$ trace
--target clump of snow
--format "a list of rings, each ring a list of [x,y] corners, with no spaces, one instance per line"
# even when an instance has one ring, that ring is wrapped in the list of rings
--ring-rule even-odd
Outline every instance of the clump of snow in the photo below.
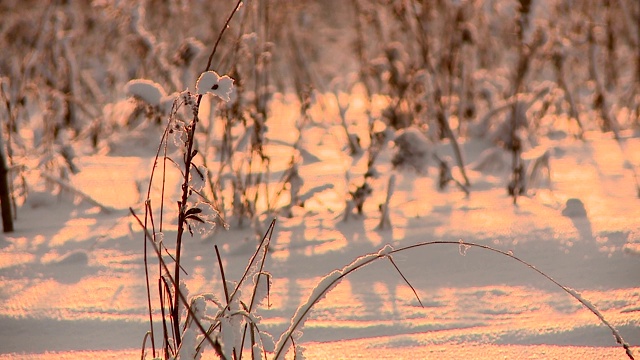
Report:
[[[460,255],[465,256],[466,256],[467,251],[471,246],[472,245],[465,244],[463,240],[461,238],[459,241],[459,251]]]
[[[426,136],[416,128],[412,127],[399,130],[396,134],[394,141],[396,148],[396,152],[392,160],[392,164],[396,167],[409,167],[413,168],[420,173],[426,173],[428,169],[430,152],[431,146]]]
[[[223,316],[219,319],[220,323],[220,329],[219,340],[220,340],[223,353],[228,358],[233,358],[234,349],[240,349],[242,341],[242,334],[244,330],[243,314],[247,314],[242,309],[242,305],[240,301],[240,296],[238,295],[227,304],[227,310]]]
[[[233,84],[234,80],[227,75],[221,76],[214,71],[208,71],[201,74],[196,83],[196,90],[197,94],[203,95],[207,93],[211,93],[228,102],[233,91]]]
[[[150,80],[144,79],[135,79],[129,81],[125,86],[125,93],[130,96],[143,100],[150,105],[159,107],[162,103],[162,101],[167,95],[161,85]]]
[[[180,296],[182,293],[182,297],[186,299],[189,295],[189,290],[185,281],[181,280],[179,288],[180,294],[173,294],[175,298],[176,297]],[[186,314],[187,310],[186,309],[186,304],[182,301],[179,302],[180,307],[179,312],[180,310],[180,313]]]
[[[389,244],[387,244],[379,250],[377,254],[379,256],[377,257],[382,257],[387,256],[393,252],[395,250],[394,247]]]
[[[254,294],[253,295],[254,300],[253,305],[256,306],[261,305],[266,298],[267,301],[267,306],[269,306],[268,300],[269,294],[269,290],[271,287],[271,274],[267,272],[259,272],[261,273],[256,273],[253,277]]]
[[[202,323],[206,320],[206,306],[207,308],[206,300],[213,295],[208,294],[202,294],[194,297],[190,302],[190,307],[193,318],[188,319],[187,323],[181,337],[181,345],[178,351],[178,359],[201,359],[202,355],[202,352],[197,351],[198,345],[201,341],[203,337],[198,327],[193,323],[197,321],[206,328],[207,325]]]
[[[184,331],[181,336],[181,345],[178,351],[177,359],[200,359],[203,353],[195,351],[199,342],[197,337],[196,330],[191,327],[187,327]]]

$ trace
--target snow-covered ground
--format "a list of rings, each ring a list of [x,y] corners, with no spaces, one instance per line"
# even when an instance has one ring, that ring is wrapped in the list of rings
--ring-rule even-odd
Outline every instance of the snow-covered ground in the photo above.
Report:
[[[365,254],[374,253],[386,244],[398,247],[433,240],[475,242],[511,252],[590,300],[640,354],[640,209],[630,165],[640,166],[640,139],[625,132],[622,147],[605,134],[589,133],[585,142],[566,136],[549,136],[538,148],[550,151],[551,187],[544,185],[513,204],[505,189],[510,163],[505,154],[505,169],[491,173],[468,170],[472,185],[469,197],[454,187],[438,192],[434,170],[427,174],[391,169],[392,148],[385,149],[377,168],[380,175],[373,183],[373,197],[365,202],[364,215],[343,221],[346,191],[345,171],[349,169],[353,177],[364,172],[366,160],[347,156],[338,126],[316,124],[305,129],[303,149],[307,155],[299,170],[307,189],[327,183],[335,185],[306,201],[305,208],[293,208],[292,218],[278,217],[266,268],[274,276],[268,304],[259,309],[262,327],[277,339],[300,306],[323,276]],[[15,232],[0,239],[0,359],[138,358],[147,324],[142,231],[128,212],[129,205],[140,212],[140,189],[146,186],[161,129],[151,125],[112,142],[111,152],[78,158],[79,173],[72,177],[72,185],[88,196],[61,190],[42,179],[31,179],[43,187],[32,189],[26,204],[19,208]],[[587,359],[624,359],[624,350],[616,344],[611,332],[577,301],[528,268],[510,258],[470,247],[463,256],[458,245],[432,245],[393,255],[395,262],[419,294],[423,308],[389,261],[381,260],[352,274],[317,304],[303,329],[302,343],[309,359],[366,358]],[[222,291],[213,245],[220,245],[228,279],[238,279],[257,244],[254,230],[232,228],[205,239],[187,238],[182,256],[190,294]],[[269,124],[274,153],[289,157],[288,124],[274,120]],[[377,230],[390,174],[396,174],[395,189],[390,201],[391,229]],[[471,141],[462,144],[466,162],[473,164],[488,144]],[[437,149],[442,156],[450,151],[446,142]],[[88,197],[109,208],[102,209],[87,201]],[[271,219],[261,218],[265,230]],[[164,238],[170,242],[172,233],[167,231]]]
[[[170,2],[108,1],[46,2],[0,1],[0,43],[9,55],[0,59],[2,149],[7,149],[19,204],[14,232],[0,235],[0,359],[140,359],[148,323],[142,230],[128,208],[141,215],[155,155],[177,91],[214,92],[232,106],[215,108],[206,97],[199,111],[197,166],[206,158],[209,173],[224,179],[226,215],[231,217],[230,183],[244,179],[248,168],[268,179],[272,207],[284,210],[263,214],[205,238],[186,236],[181,259],[189,294],[212,293],[223,300],[221,275],[214,247],[219,246],[227,279],[238,280],[273,218],[277,219],[265,267],[273,277],[267,300],[258,309],[261,330],[277,340],[324,276],[390,244],[395,249],[430,241],[451,242],[412,248],[381,259],[351,274],[315,305],[296,342],[310,359],[629,359],[608,328],[576,299],[514,258],[464,243],[488,246],[526,261],[595,306],[640,356],[640,135],[638,123],[637,25],[640,9],[633,0],[575,5],[570,1],[442,1],[434,2],[384,1],[247,1],[228,28],[223,23],[234,2]],[[523,160],[543,164],[537,180],[515,204],[507,192],[513,158],[499,145],[514,144],[513,123],[524,147]],[[439,138],[446,122],[460,145],[470,183],[468,196],[451,182],[445,190],[438,190],[438,166],[433,154],[455,166],[452,144]],[[170,139],[163,238],[171,252],[175,246],[176,202],[179,198],[181,157]],[[236,94],[229,79],[208,73],[195,85],[221,28],[228,29],[210,69],[235,78]],[[358,215],[349,199],[371,169],[371,195]],[[225,115],[235,142],[225,169],[219,173]],[[269,156],[269,172],[264,172],[266,162],[247,164],[254,135],[265,136],[264,149],[251,154]],[[371,129],[388,136],[372,168],[368,168]],[[150,203],[158,212],[161,165],[157,166]],[[305,207],[290,206],[289,196],[297,186]],[[160,318],[157,295],[151,298],[156,322]],[[257,210],[265,209],[265,196],[257,197]],[[461,181],[463,174],[454,166],[451,176]],[[154,272],[151,293],[157,294]],[[619,131],[619,140],[606,130]],[[310,102],[304,112],[299,101]],[[412,166],[395,169],[393,163]]]

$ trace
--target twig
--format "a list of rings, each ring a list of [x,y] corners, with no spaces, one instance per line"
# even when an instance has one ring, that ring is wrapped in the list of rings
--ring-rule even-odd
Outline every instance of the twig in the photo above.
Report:
[[[221,274],[221,278],[226,302],[228,308],[230,300],[230,299],[228,290],[226,282],[226,280],[223,263],[222,262],[219,250],[217,245],[214,246]]]
[[[176,297],[180,298],[184,303],[189,316],[193,318],[199,330],[205,335],[205,339],[208,341],[211,346],[215,348],[214,342],[207,334],[207,332],[199,321],[196,317],[195,314],[188,304],[187,300],[182,292],[178,288],[178,292],[176,293]],[[175,279],[171,276],[171,272],[166,264],[162,259],[161,251],[157,248],[156,244],[150,241],[150,242],[162,268],[165,272],[165,276],[169,279],[170,283],[175,286]],[[145,238],[149,240],[151,239],[150,233],[148,235],[148,230],[144,228],[144,224],[137,215],[131,207],[129,210],[132,215],[143,229],[147,236]]]
[[[393,266],[405,282],[411,289],[422,308],[424,308],[424,306],[416,290],[415,289],[401,271],[391,256],[387,256],[387,257]]]
[[[186,152],[184,158],[185,170],[182,188],[182,196],[178,206],[178,226],[176,238],[176,262],[174,274],[174,280],[175,294],[179,293],[180,275],[180,267],[182,242],[182,238],[184,233],[186,220],[187,202],[189,191],[190,170],[195,153],[193,148],[195,135],[196,126],[199,120],[198,115],[203,94],[199,94],[196,103],[192,120],[188,128],[188,138]],[[227,19],[219,34],[208,60],[207,66],[204,72],[209,71],[213,57],[221,40],[223,35],[228,27],[231,20],[242,4],[242,0],[238,0],[233,10]],[[172,315],[174,323],[173,325],[176,333],[179,333],[179,321],[180,317],[179,310],[179,304],[180,298],[176,296]],[[177,340],[177,347],[181,346],[179,337]]]

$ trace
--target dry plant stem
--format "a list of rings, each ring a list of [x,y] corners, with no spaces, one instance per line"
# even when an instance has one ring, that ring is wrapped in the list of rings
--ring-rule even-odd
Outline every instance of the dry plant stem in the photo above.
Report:
[[[168,145],[166,141],[164,141],[162,172],[162,183],[161,181],[162,186],[161,190],[160,207],[159,231],[162,232],[163,227],[164,201],[165,190],[166,178],[166,164],[168,159],[167,152],[167,147]],[[150,212],[150,213],[152,217],[152,213]]]
[[[157,166],[160,153],[164,145],[166,152],[166,140],[170,125],[168,124],[163,133],[154,160],[154,164],[152,168],[144,206],[145,211],[144,224],[141,224],[144,230],[144,254],[145,276],[147,295],[150,330],[153,356],[156,357],[155,346],[155,339],[153,327],[153,318],[150,294],[150,286],[148,266],[148,254],[147,241],[153,241],[155,246],[155,232],[153,235],[149,234],[147,221],[153,216],[150,203],[151,191],[156,168]],[[161,196],[161,198],[164,198],[164,173],[163,175],[163,186]],[[161,310],[164,312],[163,302],[161,293],[160,292],[161,306]],[[161,273],[162,264],[159,264],[159,273]],[[166,161],[167,158],[165,153],[164,160]],[[164,321],[164,313],[163,315],[163,323]]]
[[[559,87],[563,90],[564,96],[569,105],[569,113],[572,118],[574,118],[579,128],[578,138],[583,140],[584,136],[584,128],[582,124],[577,106],[572,93],[570,91],[564,75],[564,59],[562,54],[554,54],[553,59],[556,75],[557,82]]]
[[[332,288],[344,278],[350,274],[382,258],[390,258],[393,254],[427,246],[436,245],[455,245],[460,247],[464,246],[469,248],[473,247],[487,250],[512,259],[524,265],[553,283],[579,302],[592,313],[606,326],[610,329],[617,343],[623,347],[629,359],[635,360],[629,344],[623,338],[617,329],[610,324],[593,304],[585,299],[574,290],[563,285],[544,272],[538,269],[533,265],[508,252],[493,248],[489,246],[480,244],[458,241],[427,241],[395,249],[385,253],[370,254],[371,258],[353,267],[349,265],[343,269],[350,268],[339,275],[321,291],[316,294],[314,298],[311,298],[306,302],[313,305],[305,307],[303,313],[296,322],[292,322],[291,326],[284,332],[289,335],[279,343],[279,347],[275,350],[274,360],[283,359],[286,354],[283,351],[288,340],[293,342],[292,334],[295,330],[304,320],[313,306],[319,302]],[[406,277],[402,276],[405,281]]]
[[[164,188],[166,165],[167,156],[166,155],[166,140],[170,125],[168,124],[164,131],[154,159],[154,164],[152,168],[145,203],[144,202],[145,214],[143,228],[145,231],[144,250],[145,277],[147,296],[150,328],[153,356],[156,357],[155,346],[155,339],[153,325],[153,318],[150,293],[150,283],[148,267],[148,250],[147,241],[153,241],[155,247],[156,240],[155,235],[155,228],[153,220],[153,214],[150,201],[152,184],[160,153],[164,144],[165,153],[163,159],[163,174],[161,196],[161,211],[160,216],[162,225],[162,212],[164,200]],[[164,301],[163,293],[161,285],[159,284],[158,292],[159,296],[162,315],[164,345],[165,349],[165,358],[168,358],[168,345],[169,341],[166,329],[166,325]],[[148,234],[148,221],[151,221],[152,230],[152,234]],[[162,264],[159,264],[158,274],[162,274]]]
[[[141,353],[141,360],[144,360],[145,358],[145,354],[146,342],[148,338],[149,338],[151,333],[149,331],[147,332],[146,332],[144,337],[143,339]],[[154,356],[155,358],[155,355]]]
[[[512,152],[512,168],[513,204],[517,205],[517,199],[521,189],[523,180],[520,175],[523,166],[521,156],[521,145],[520,141],[517,137],[518,119],[518,98],[522,88],[524,79],[528,71],[533,53],[535,50],[535,44],[527,46],[524,42],[523,33],[528,22],[527,18],[529,10],[528,5],[523,5],[529,1],[521,1],[520,17],[517,26],[518,52],[518,61],[516,67],[515,76],[512,96],[516,98],[511,110],[511,126],[510,143],[506,144]]]
[[[179,309],[180,297],[176,295],[180,292],[180,271],[182,239],[185,228],[187,205],[186,206],[189,193],[190,169],[193,156],[193,147],[196,125],[198,121],[198,116],[197,112],[203,95],[199,95],[197,101],[195,114],[190,125],[187,146],[187,151],[185,154],[185,169],[182,187],[182,196],[178,206],[179,207],[178,224],[176,239],[175,259],[176,261],[174,269],[174,295],[175,293],[174,302],[172,309],[172,320],[175,334],[179,334],[180,313]],[[178,348],[181,345],[179,335],[176,340]]]
[[[242,4],[243,0],[238,0],[235,5],[231,13],[227,19],[216,41],[208,59],[207,66],[205,71],[210,71],[212,61],[223,35],[228,28],[231,20],[237,11],[238,11]]]
[[[227,305],[229,304],[230,299],[228,290],[226,282],[226,278],[223,265],[218,247],[216,244],[214,247],[216,254],[221,274],[221,276],[225,298]]]
[[[149,234],[147,229],[144,229],[144,224],[137,215],[132,208],[129,208],[130,213],[132,214],[138,223],[143,229],[146,235],[145,239],[150,242],[155,253],[161,266],[169,280],[171,284],[175,287],[176,281],[171,275],[171,273],[167,265],[162,258],[161,252],[154,242],[153,243],[151,234]],[[208,337],[207,332],[197,318],[188,304],[187,300],[181,291],[176,292],[176,297],[179,297],[184,303],[189,316],[193,318],[195,323],[198,328],[205,336],[205,340],[207,340],[212,347],[215,347],[214,341]]]
[[[274,219],[270,224],[268,229],[260,243],[256,251],[252,256],[248,265],[243,274],[236,287],[236,288],[230,297],[230,300],[233,300],[237,292],[242,284],[247,278],[250,269],[253,265],[257,258],[260,251],[263,247],[267,247],[270,242],[273,232],[275,226],[276,220]],[[263,261],[262,267],[264,264],[264,259]],[[265,255],[266,257],[266,250]]]
[[[438,120],[450,141],[453,148],[455,157],[457,162],[466,187],[470,187],[470,182],[466,174],[464,163],[459,145],[449,125],[448,121],[445,117],[444,113],[438,114]],[[441,100],[439,96],[439,101],[441,104]]]
[[[275,218],[271,223],[260,245],[254,254],[254,258],[250,262],[249,266],[252,266],[253,262],[259,252],[260,252],[263,247],[264,251],[260,260],[261,261],[258,272],[257,271],[258,277],[256,281],[252,294],[251,301],[249,305],[248,313],[251,313],[255,304],[257,289],[260,283],[260,276],[270,276],[264,273],[264,267],[266,259],[268,252],[269,246],[275,225]],[[246,324],[243,332],[243,336],[240,349],[243,349],[244,347],[245,340],[247,328]],[[242,352],[241,351],[239,360],[241,360],[242,356]],[[267,286],[269,286],[269,280],[267,277]],[[253,331],[252,336],[253,338]]]
[[[230,301],[226,278],[222,261],[219,250],[217,245],[214,246],[219,266],[221,273],[222,284],[224,292],[226,302],[227,306],[225,310],[231,310],[229,306],[229,299]],[[237,359],[237,355],[234,347],[232,357],[233,359]]]
[[[430,48],[429,39],[429,34],[426,27],[425,20],[420,18],[420,16],[416,9],[409,5],[408,9],[413,9],[411,16],[413,16],[417,28],[414,32],[420,48],[421,56],[421,61],[433,80],[433,99],[437,106],[437,112],[436,117],[438,125],[443,133],[449,140],[453,149],[455,157],[466,187],[470,187],[470,182],[467,176],[461,151],[455,135],[451,129],[446,114],[445,105],[442,98],[442,87],[437,78],[437,72],[431,62],[429,48]],[[449,90],[451,93],[451,84]],[[428,6],[428,1],[425,5]]]
[[[470,182],[466,173],[461,151],[459,145],[455,136],[449,125],[445,110],[445,106],[443,102],[441,86],[438,81],[436,76],[437,74],[429,58],[427,34],[425,33],[420,36],[423,58],[422,60],[426,68],[429,72],[433,81],[434,90],[433,95],[434,102],[437,104],[437,114],[436,116],[438,124],[445,135],[449,139],[454,152],[455,157],[466,187],[470,187]],[[414,16],[418,24],[422,23],[417,12],[414,11]]]
[[[174,271],[174,294],[175,294],[172,317],[175,334],[179,334],[179,327],[180,319],[179,306],[182,296],[177,296],[180,291],[180,268],[182,239],[185,228],[187,205],[187,201],[189,194],[190,169],[192,164],[192,160],[194,156],[193,147],[196,127],[198,122],[198,114],[202,98],[202,95],[198,95],[194,111],[194,115],[190,125],[188,138],[187,149],[184,160],[185,166],[185,170],[182,188],[182,196],[179,205],[178,226],[176,238],[176,256],[175,254],[176,263]],[[239,0],[228,18],[219,34],[215,44],[210,54],[205,72],[210,70],[213,57],[222,38],[231,20],[241,5],[243,0]],[[178,335],[177,340],[177,347],[180,347],[180,338]]]
[[[607,94],[598,76],[597,66],[596,43],[594,32],[594,26],[592,23],[588,30],[589,56],[589,73],[595,85],[595,94],[594,105],[599,112],[603,122],[602,127],[603,131],[612,131],[615,139],[620,142],[619,127],[617,122],[610,114],[608,104]]]
[[[626,152],[622,142],[624,141],[620,136],[620,127],[617,121],[610,115],[607,98],[607,94],[598,77],[596,66],[597,61],[596,56],[596,45],[593,31],[593,25],[589,29],[588,37],[589,43],[589,72],[595,84],[596,90],[596,95],[595,105],[599,111],[604,124],[604,128],[613,132],[614,138],[618,144],[623,155],[626,159]],[[629,161],[636,188],[637,197],[640,198],[640,183],[634,165]],[[640,60],[638,64],[640,65]]]
[[[352,3],[356,16],[354,23],[356,33],[355,50],[359,63],[359,77],[366,91],[367,105],[371,104],[372,91],[373,87],[370,80],[368,65],[364,32],[362,22],[362,9],[357,0],[352,0]],[[369,111],[369,106],[367,106],[367,111]]]
[[[143,247],[144,255],[144,262],[145,276],[146,290],[150,330],[152,349],[152,354],[154,358],[156,357],[155,346],[155,341],[153,325],[153,318],[151,302],[150,289],[149,271],[148,258],[148,251],[147,240],[155,241],[152,239],[148,239],[146,230],[145,232],[145,238]],[[148,217],[147,214],[152,213],[149,211],[150,201],[148,197],[145,203],[145,221],[143,227],[145,229],[147,229],[147,221]],[[165,307],[162,307],[163,312]],[[163,315],[163,321],[164,319],[164,313]]]
[[[196,109],[189,133],[189,138],[188,151],[185,157],[185,171],[181,204],[179,207],[179,219],[175,263],[175,273],[172,283],[176,295],[175,302],[170,305],[172,311],[171,315],[173,322],[172,332],[179,335],[179,301],[183,301],[189,311],[191,311],[179,288],[181,242],[184,231],[184,225],[186,204],[186,200],[188,196],[188,186],[190,165],[193,157],[193,140],[195,132],[195,125],[197,122],[197,111],[199,108],[202,96],[200,94],[197,100]],[[149,310],[150,328],[153,351],[153,355],[155,358],[155,339],[153,331],[153,319],[152,310],[150,304],[150,288],[148,272],[147,251],[147,241],[153,241],[154,249],[157,253],[161,269],[170,277],[170,272],[166,265],[162,260],[160,250],[156,247],[155,240],[155,234],[149,234],[147,220],[151,215],[149,200],[150,202],[151,190],[154,176],[160,153],[164,144],[163,170],[166,170],[166,142],[169,126],[168,124],[159,143],[150,177],[145,205],[145,217],[144,224],[138,219],[145,232],[145,246],[145,270],[147,293],[149,304]],[[228,27],[229,23],[243,2],[239,0],[233,10],[220,33],[208,60],[206,71],[210,69],[212,60],[222,37]],[[165,173],[163,173],[163,182],[161,198],[164,198]],[[179,346],[179,336],[175,336],[177,339],[176,350]],[[196,321],[203,332],[206,333],[205,329]],[[163,301],[161,298],[161,307],[164,312]],[[209,339],[211,345],[215,348],[213,342]],[[162,218],[159,226],[162,226]]]
[[[424,308],[424,306],[416,290],[404,275],[399,268],[391,256],[387,256],[388,259],[401,277],[404,281],[410,288],[414,294],[414,295],[418,301],[421,307]]]
[[[2,139],[0,139],[0,202],[3,226],[3,232],[7,233],[15,231],[14,229],[11,204],[15,204],[15,200],[11,198],[10,194],[12,193],[8,176],[8,170],[4,152],[4,145]],[[0,136],[2,136],[2,131],[0,131]]]
[[[10,174],[9,169],[13,167],[13,158],[12,133],[15,127],[17,115],[17,107],[14,112],[10,95],[5,93],[3,83],[5,79],[0,79],[0,97],[4,100],[8,115],[7,140],[6,144],[4,142],[3,134],[4,130],[0,127],[0,201],[3,225],[3,232],[13,232],[14,228],[13,221],[15,216],[17,216],[17,205],[14,193],[13,183],[9,178]],[[5,153],[5,145],[6,145],[6,156]],[[24,184],[24,176],[22,178]]]
[[[171,295],[171,288],[164,277],[159,277],[158,282],[158,290],[159,298],[161,302],[161,307],[160,305],[162,324],[163,336],[163,340],[165,359],[169,358],[171,353],[169,347],[170,345],[169,340],[170,338],[168,333],[166,317],[167,314],[165,310],[165,302],[172,305],[173,301]],[[172,332],[173,346],[175,349],[175,335],[173,332],[173,326],[171,329]]]
[[[226,292],[226,285],[225,287],[225,295],[227,306],[234,299],[237,293],[248,276],[250,270],[253,266],[261,251],[264,249],[258,273],[263,272],[264,264],[271,239],[275,227],[276,219],[272,220],[272,221],[263,238],[250,259],[245,271],[233,291],[229,296]],[[220,324],[219,322],[215,324],[212,324],[205,334],[207,340],[211,334]],[[223,272],[222,275],[222,282],[226,284],[226,279]],[[222,264],[220,259],[218,260],[222,270]],[[250,308],[252,310],[253,302],[253,296]],[[225,311],[229,310],[228,306],[223,310]],[[200,348],[203,341],[202,341],[197,348]],[[253,293],[255,296],[255,288]],[[219,315],[222,316],[224,312]],[[244,340],[242,344],[244,345]]]

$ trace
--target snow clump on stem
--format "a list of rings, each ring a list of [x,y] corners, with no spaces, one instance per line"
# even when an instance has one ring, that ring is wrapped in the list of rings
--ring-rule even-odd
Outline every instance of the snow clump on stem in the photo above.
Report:
[[[208,71],[201,74],[196,83],[196,90],[197,94],[203,95],[207,93],[212,93],[227,102],[231,100],[230,96],[234,90],[233,85],[234,80],[227,75],[221,76],[214,71]]]

